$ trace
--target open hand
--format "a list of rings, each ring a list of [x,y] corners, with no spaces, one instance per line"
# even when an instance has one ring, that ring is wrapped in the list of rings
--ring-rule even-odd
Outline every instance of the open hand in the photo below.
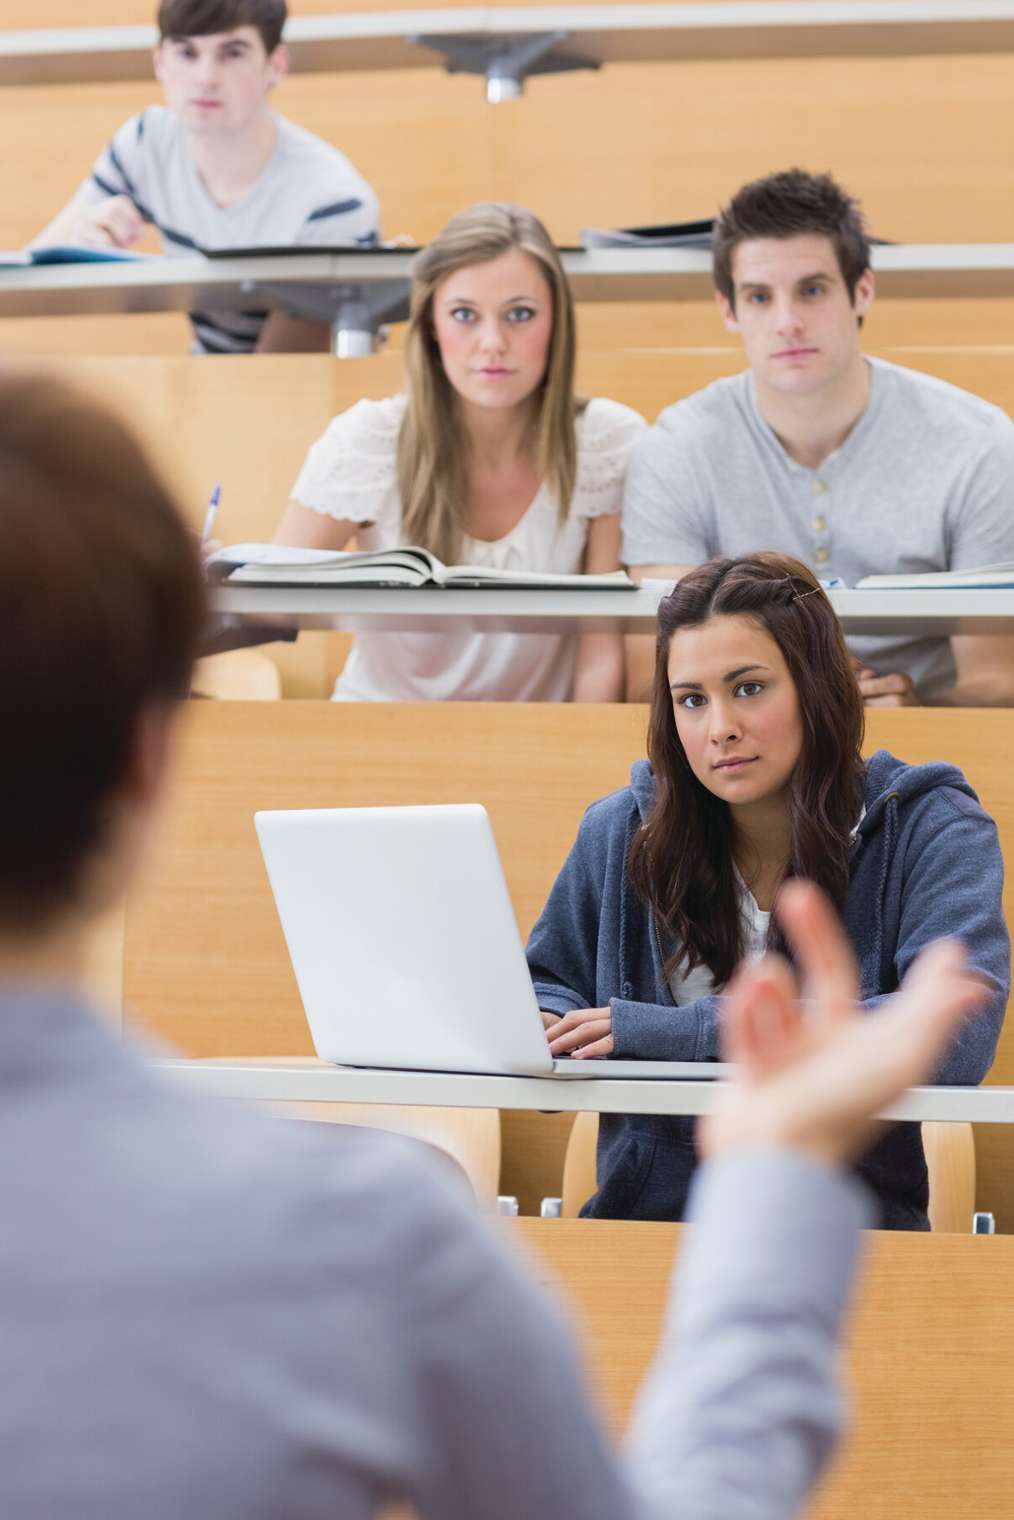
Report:
[[[782,959],[770,955],[741,969],[730,986],[724,1010],[724,1054],[737,1067],[735,1078],[721,1093],[719,1108],[701,1124],[699,1139],[703,1152],[712,1156],[735,1150],[788,1147],[837,1164],[860,1152],[872,1130],[874,1116],[910,1086],[930,1076],[963,1020],[986,1000],[988,988],[967,970],[964,950],[956,941],[939,941],[926,948],[912,965],[900,989],[876,1011],[864,1012],[858,1003],[858,981],[854,955],[833,909],[819,889],[806,882],[788,882],[779,893],[775,912],[802,970],[805,1005],[801,1006],[791,971]]]

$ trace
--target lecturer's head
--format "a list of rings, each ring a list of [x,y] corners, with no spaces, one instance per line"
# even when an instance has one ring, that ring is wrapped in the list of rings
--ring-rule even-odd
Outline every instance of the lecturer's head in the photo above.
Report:
[[[0,939],[26,941],[45,935],[67,919],[99,913],[118,899],[129,882],[162,789],[173,711],[186,688],[205,607],[196,547],[161,479],[134,436],[105,406],[50,375],[14,369],[0,375],[0,699],[4,730],[0,761]]]

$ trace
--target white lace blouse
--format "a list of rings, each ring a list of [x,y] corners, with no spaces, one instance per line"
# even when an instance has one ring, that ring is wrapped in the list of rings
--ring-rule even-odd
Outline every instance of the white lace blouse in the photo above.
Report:
[[[568,700],[572,694],[578,636],[460,631],[429,634],[360,632],[333,696],[341,700]],[[495,542],[464,537],[460,561],[476,565],[573,573],[580,572],[591,519],[619,512],[625,472],[631,449],[646,424],[636,411],[601,397],[590,401],[577,421],[578,469],[569,515],[561,524],[555,495],[544,481],[514,529]],[[396,480],[396,446],[407,398],[398,396],[378,401],[362,400],[334,419],[309,452],[291,494],[297,503],[320,513],[361,524],[356,544],[368,550],[392,547],[401,542],[401,509]]]

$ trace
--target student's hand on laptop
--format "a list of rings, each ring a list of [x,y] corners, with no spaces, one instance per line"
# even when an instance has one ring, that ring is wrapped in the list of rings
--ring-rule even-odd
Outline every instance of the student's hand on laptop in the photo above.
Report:
[[[607,1056],[613,1052],[613,1041],[611,1033],[611,1008],[602,1008],[574,1010],[546,1026],[550,1052],[554,1058],[574,1058],[583,1059]]]
[[[826,1162],[840,1163],[859,1153],[874,1127],[873,1116],[910,1086],[930,1077],[963,1020],[982,1004],[989,992],[983,982],[966,970],[965,950],[955,941],[939,941],[927,947],[914,962],[900,988],[875,1012],[862,1012],[855,957],[833,909],[821,892],[809,882],[788,882],[779,893],[775,912],[801,968],[805,1008],[800,1004],[791,971],[784,960],[770,955],[739,970],[730,987],[723,1010],[723,1056],[737,1067],[735,1078],[721,1091],[718,1109],[700,1124],[698,1140],[703,1153],[712,1157],[732,1151],[792,1148]]]
[[[137,242],[144,232],[144,221],[131,200],[126,195],[118,195],[96,204],[82,207],[67,232],[67,242],[87,247],[127,249]]]

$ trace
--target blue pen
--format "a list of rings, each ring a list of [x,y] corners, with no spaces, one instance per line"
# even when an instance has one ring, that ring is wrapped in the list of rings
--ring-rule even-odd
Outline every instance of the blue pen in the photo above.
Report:
[[[221,484],[216,484],[211,493],[201,535],[201,542],[204,543],[208,541],[211,535],[218,509],[221,492]]]

